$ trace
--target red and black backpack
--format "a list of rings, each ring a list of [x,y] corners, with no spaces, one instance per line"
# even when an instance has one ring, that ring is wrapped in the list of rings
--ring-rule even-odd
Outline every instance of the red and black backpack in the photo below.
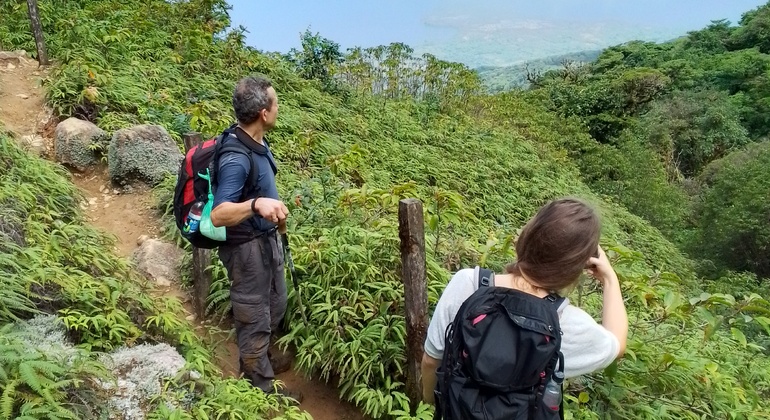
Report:
[[[217,183],[216,178],[219,157],[225,153],[232,152],[245,154],[251,163],[251,168],[247,177],[246,185],[254,185],[258,171],[250,150],[246,145],[236,138],[224,144],[224,140],[231,136],[235,137],[234,132],[236,125],[234,124],[216,137],[205,141],[191,148],[182,159],[178,173],[173,202],[173,211],[177,227],[185,238],[195,247],[200,248],[212,249],[224,244],[224,242],[214,240],[202,235],[199,231],[187,236],[183,230],[188,213],[193,204],[199,201],[208,202],[209,181],[199,175],[206,174],[207,168],[210,175],[212,190],[215,191]],[[244,195],[249,188],[243,188]]]

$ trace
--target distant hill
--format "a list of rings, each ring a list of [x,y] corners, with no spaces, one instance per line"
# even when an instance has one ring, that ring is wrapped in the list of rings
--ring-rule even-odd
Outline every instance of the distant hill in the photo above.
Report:
[[[454,39],[414,46],[415,56],[429,53],[443,60],[462,63],[478,71],[490,91],[498,92],[526,85],[526,66],[547,70],[558,68],[563,59],[589,62],[595,60],[602,49],[636,40],[651,42],[665,42],[684,35],[685,30],[656,26],[636,26],[621,22],[553,22],[534,20],[504,20],[498,25],[480,25],[471,20],[451,23],[459,33]]]
[[[561,22],[529,21],[513,21],[506,25],[476,25],[470,22],[465,26],[458,27],[458,37],[448,41],[443,41],[413,46],[416,54],[430,53],[443,60],[463,63],[472,69],[487,66],[501,67],[518,65],[529,61],[536,60],[583,51],[594,51],[636,40],[655,42],[665,42],[685,34],[686,30],[654,26],[635,26],[620,22]]]
[[[543,73],[550,70],[560,68],[564,62],[569,61],[580,63],[587,63],[596,60],[603,50],[589,50],[572,53],[556,55],[541,59],[528,61],[524,63],[508,66],[482,66],[475,69],[481,78],[485,86],[490,92],[495,93],[528,86],[527,75],[527,71],[538,72]]]

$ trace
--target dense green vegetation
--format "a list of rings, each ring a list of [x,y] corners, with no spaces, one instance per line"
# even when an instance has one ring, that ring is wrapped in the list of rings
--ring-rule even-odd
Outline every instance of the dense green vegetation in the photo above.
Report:
[[[148,414],[157,418],[208,418],[220,416],[244,416],[260,413],[264,415],[284,413],[285,418],[304,418],[298,409],[281,400],[255,391],[242,381],[222,380],[220,368],[213,364],[212,352],[184,319],[181,303],[175,298],[152,298],[150,285],[131,270],[126,261],[105,251],[113,246],[110,239],[86,224],[80,205],[81,197],[62,168],[25,153],[3,132],[0,136],[0,160],[4,169],[0,176],[0,279],[3,291],[0,309],[0,418],[41,419],[98,419],[117,414],[104,403],[113,393],[99,382],[108,383],[116,379],[105,366],[102,356],[121,347],[163,342],[172,344],[187,362],[176,378],[169,378],[162,388],[166,391],[154,401],[145,401]],[[47,334],[31,334],[26,320],[40,314],[54,314],[67,332],[67,342],[42,339]]]
[[[571,155],[580,167],[583,180],[596,192],[609,195],[632,211],[648,220],[699,262],[702,274],[713,277],[730,270],[749,270],[761,276],[768,276],[767,256],[770,245],[770,237],[759,232],[767,222],[757,222],[770,212],[768,183],[761,180],[768,172],[752,143],[765,141],[770,130],[767,97],[770,81],[767,76],[770,60],[764,29],[770,21],[770,7],[764,6],[745,14],[736,27],[722,20],[669,43],[633,42],[608,48],[593,63],[547,72],[535,81],[529,95],[543,101],[548,109],[577,120],[586,127],[592,139],[571,150]],[[727,199],[724,185],[740,185],[740,192],[731,192]],[[710,184],[718,171],[721,187]],[[721,160],[722,164],[706,169],[713,162]]]
[[[183,1],[40,1],[50,52],[57,64],[45,84],[48,99],[58,114],[85,117],[109,131],[139,123],[162,124],[177,138],[190,127],[211,137],[231,122],[230,93],[237,78],[249,73],[264,73],[274,80],[281,101],[278,125],[271,138],[279,163],[279,188],[291,211],[289,229],[295,261],[304,281],[301,290],[309,325],[290,309],[289,331],[280,342],[297,347],[299,368],[339,382],[341,397],[353,401],[372,418],[432,418],[432,407],[422,404],[411,414],[405,394],[405,329],[396,215],[399,198],[421,198],[425,209],[430,306],[434,305],[452,270],[481,263],[498,269],[514,256],[510,245],[519,227],[548,199],[575,194],[593,201],[603,214],[603,239],[620,277],[632,324],[628,356],[606,370],[569,382],[567,412],[574,419],[623,418],[770,418],[764,403],[770,391],[770,371],[767,360],[770,305],[761,295],[758,276],[763,259],[749,256],[731,271],[719,270],[724,259],[694,264],[675,246],[710,242],[702,252],[724,252],[717,244],[747,240],[739,232],[766,217],[767,148],[757,146],[741,155],[728,154],[757,137],[761,113],[752,114],[748,104],[761,99],[747,86],[734,92],[713,86],[694,91],[707,79],[675,77],[673,67],[637,66],[668,45],[632,44],[609,49],[593,65],[544,74],[536,90],[485,95],[478,75],[463,66],[428,55],[413,58],[410,47],[400,44],[340,52],[334,42],[306,32],[302,49],[283,56],[264,54],[243,45],[242,31],[221,32],[229,23],[224,0]],[[238,381],[223,383],[204,375],[215,385],[197,405],[263,410],[271,409]],[[129,344],[154,325],[117,312],[121,325],[135,325],[116,332],[102,326],[85,334],[67,324],[84,346]],[[34,49],[31,35],[17,30],[26,24],[26,3],[15,0],[0,4],[0,46]],[[58,307],[45,309],[62,317],[93,317],[91,296],[77,289]],[[215,278],[209,301],[212,315],[227,316],[228,291],[223,269],[216,258],[211,261]],[[14,271],[6,271],[21,306],[11,312],[26,319],[38,301]],[[174,336],[185,328],[155,333],[178,345],[194,366],[210,360],[199,346]],[[78,207],[63,205],[36,226],[50,233],[62,224],[83,223],[69,215]],[[597,315],[602,295],[587,281],[570,298]],[[158,205],[169,221],[168,235],[183,245],[168,217],[173,178],[157,186]],[[92,280],[108,290],[133,283],[112,284],[109,279],[127,275],[124,267],[99,267]],[[139,305],[143,314],[157,309],[139,293],[122,293],[121,309]],[[89,261],[98,245],[67,251],[69,256]],[[75,197],[67,182],[56,180],[38,188],[70,188],[52,197]],[[758,229],[751,250],[766,250],[767,231]],[[31,206],[14,217],[23,222],[45,210]],[[10,148],[6,159],[26,166],[29,159]],[[731,200],[736,216],[721,212],[718,200]],[[695,239],[716,223],[724,223],[725,231],[710,230],[701,240]],[[723,29],[737,39],[755,39],[734,29]],[[738,83],[734,75],[717,78],[727,85]],[[623,49],[641,49],[638,59]],[[34,160],[45,174],[51,166]],[[12,408],[27,400],[10,398]],[[689,215],[697,215],[692,225],[683,223]],[[189,416],[204,418],[199,411],[191,410]],[[81,248],[89,241],[69,241]],[[70,259],[58,264],[68,270]]]

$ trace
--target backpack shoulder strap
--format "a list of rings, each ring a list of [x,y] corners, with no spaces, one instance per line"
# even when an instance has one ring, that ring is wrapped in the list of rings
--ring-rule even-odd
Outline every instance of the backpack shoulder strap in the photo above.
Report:
[[[557,310],[562,304],[565,300],[566,298],[559,295],[555,293],[549,293],[548,295],[543,298],[544,299],[550,302],[554,305]]]
[[[477,279],[477,288],[487,287],[494,286],[494,271],[486,268],[477,267],[476,271]]]
[[[215,158],[216,166],[218,169],[219,158],[224,154],[229,152],[240,153],[246,156],[250,163],[250,169],[247,176],[246,185],[255,185],[257,180],[258,172],[257,164],[251,155],[251,150],[242,143],[236,139],[225,144],[222,143],[230,136],[234,136],[235,135],[226,130],[217,141],[217,145],[218,149],[215,153]],[[248,188],[244,188],[244,194],[247,189]]]

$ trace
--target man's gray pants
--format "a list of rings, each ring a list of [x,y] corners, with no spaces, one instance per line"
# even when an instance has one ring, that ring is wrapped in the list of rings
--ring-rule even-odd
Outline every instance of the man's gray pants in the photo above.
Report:
[[[274,372],[268,357],[271,332],[276,332],[287,308],[287,291],[284,270],[284,256],[280,241],[274,231],[243,244],[219,246],[219,256],[227,270],[231,282],[230,295],[240,356],[240,368],[245,377],[255,386],[266,392],[272,392],[273,386]]]

